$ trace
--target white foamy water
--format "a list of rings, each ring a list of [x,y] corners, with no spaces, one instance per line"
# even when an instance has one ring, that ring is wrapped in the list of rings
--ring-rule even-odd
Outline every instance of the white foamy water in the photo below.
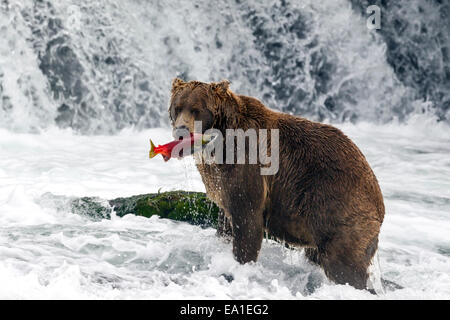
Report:
[[[450,299],[450,130],[448,126],[429,123],[420,119],[407,125],[344,124],[340,126],[362,149],[377,175],[385,198],[386,214],[380,237],[379,256],[382,277],[405,287],[375,296],[348,286],[336,285],[328,281],[321,270],[306,261],[302,251],[292,251],[275,242],[265,241],[257,264],[240,265],[232,258],[231,245],[217,238],[212,228],[203,229],[184,223],[154,217],[150,219],[129,215],[122,218],[113,216],[111,220],[94,221],[70,212],[58,212],[49,206],[41,207],[38,201],[45,192],[69,196],[98,196],[106,199],[137,194],[178,189],[204,191],[204,187],[191,159],[165,161],[160,158],[148,159],[148,138],[160,144],[171,139],[169,129],[153,129],[141,132],[123,131],[117,136],[80,136],[68,131],[51,129],[38,135],[13,133],[0,129],[0,283],[0,298],[17,299],[85,298],[92,299],[214,298],[231,299],[247,298],[298,299]],[[228,282],[222,274],[232,275],[234,281]]]
[[[448,97],[445,90],[436,102],[427,95],[438,96],[439,88],[445,88],[446,53],[445,38],[436,41],[421,34],[424,43],[435,49],[405,58],[394,56],[400,78],[388,60],[390,50],[383,36],[366,28],[366,15],[354,10],[349,0],[256,1],[217,1],[199,0],[189,1],[133,0],[62,0],[58,1],[10,0],[0,2],[0,127],[19,132],[34,132],[54,126],[73,129],[83,133],[115,133],[132,125],[142,129],[167,125],[167,107],[171,80],[176,76],[188,80],[213,81],[229,79],[235,92],[261,98],[271,108],[319,119],[385,122],[402,119],[428,108],[431,114],[446,114]],[[408,21],[415,21],[398,39],[408,53],[409,46],[417,47],[406,36],[414,29],[426,29],[431,34],[446,34],[448,30],[433,27],[441,14],[432,4],[418,6],[417,0],[412,4],[405,0],[398,4],[400,14],[408,13]],[[418,70],[417,61],[426,72],[423,77],[409,75],[408,60]],[[433,22],[422,26],[417,7]],[[413,84],[401,81],[408,76],[414,78]],[[430,93],[417,92],[416,84]]]

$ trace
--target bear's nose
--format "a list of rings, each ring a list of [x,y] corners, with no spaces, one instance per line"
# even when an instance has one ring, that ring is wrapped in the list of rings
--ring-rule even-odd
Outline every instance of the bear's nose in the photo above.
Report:
[[[187,137],[191,134],[190,133],[187,127],[183,125],[184,126],[180,126],[174,129],[172,133],[174,138],[174,139],[179,140],[184,139],[182,138]]]

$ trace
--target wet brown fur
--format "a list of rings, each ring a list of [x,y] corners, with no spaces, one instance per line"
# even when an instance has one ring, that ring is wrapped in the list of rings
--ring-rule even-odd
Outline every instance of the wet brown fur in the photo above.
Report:
[[[194,120],[204,121],[204,130],[212,127],[224,131],[229,128],[279,129],[280,160],[278,173],[271,176],[261,176],[259,165],[197,164],[209,197],[222,209],[231,224],[234,255],[241,264],[257,260],[265,229],[276,238],[293,246],[304,247],[308,260],[321,266],[329,278],[340,284],[348,283],[359,289],[366,288],[368,276],[367,269],[377,248],[379,231],[384,217],[383,197],[376,178],[364,156],[354,143],[338,129],[333,126],[270,110],[255,98],[233,94],[227,81],[209,84],[196,81],[185,82],[175,78],[172,87],[171,105],[169,110],[174,127],[184,125],[192,132]]]

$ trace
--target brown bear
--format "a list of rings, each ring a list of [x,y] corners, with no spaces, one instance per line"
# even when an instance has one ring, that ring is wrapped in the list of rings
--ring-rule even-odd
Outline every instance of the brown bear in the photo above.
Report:
[[[368,268],[377,249],[379,232],[384,216],[384,206],[382,194],[376,178],[364,156],[355,144],[338,129],[330,125],[311,121],[304,118],[273,111],[254,98],[233,93],[229,88],[229,82],[207,83],[196,81],[185,82],[177,78],[173,81],[169,113],[174,131],[183,128],[194,133],[194,121],[202,121],[202,131],[212,128],[218,129],[225,135],[226,129],[279,129],[279,169],[275,175],[261,175],[260,164],[229,164],[203,163],[197,164],[209,198],[221,208],[231,225],[234,257],[241,263],[256,261],[265,232],[291,246],[305,248],[306,257],[312,262],[321,266],[329,278],[339,284],[349,284],[359,289],[367,288]]]

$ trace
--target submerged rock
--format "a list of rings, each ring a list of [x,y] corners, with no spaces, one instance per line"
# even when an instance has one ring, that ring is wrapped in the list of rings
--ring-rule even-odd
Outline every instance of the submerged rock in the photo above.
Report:
[[[219,209],[214,203],[207,199],[206,194],[199,192],[177,191],[169,192],[146,194],[107,200],[95,197],[84,197],[80,198],[54,195],[50,193],[45,194],[37,201],[41,206],[55,209],[60,212],[69,212],[89,217],[96,220],[105,219],[109,219],[112,213],[120,217],[130,214],[147,217],[155,215],[174,220],[186,222],[204,227],[217,227]]]
[[[188,222],[192,224],[207,227],[212,226],[216,228],[219,209],[214,203],[207,199],[206,194],[198,192],[176,191],[152,194],[139,195],[126,198],[120,198],[109,201],[109,205],[114,208],[116,215],[123,216],[130,213],[141,216],[150,217],[154,215],[175,220]]]

